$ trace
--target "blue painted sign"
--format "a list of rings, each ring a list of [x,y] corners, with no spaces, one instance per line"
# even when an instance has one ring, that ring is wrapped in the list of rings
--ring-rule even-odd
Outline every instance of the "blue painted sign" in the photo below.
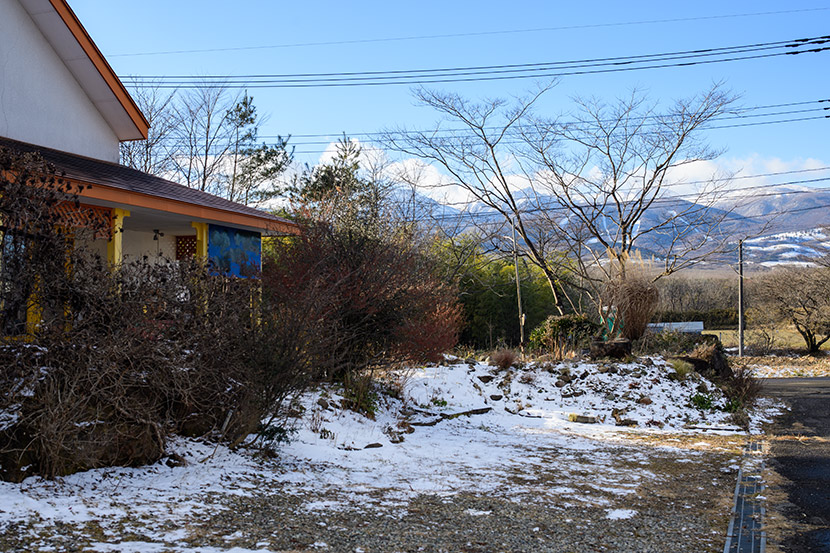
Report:
[[[259,233],[230,228],[211,224],[209,228],[208,245],[208,260],[215,274],[245,278],[258,278],[261,267],[261,237]]]

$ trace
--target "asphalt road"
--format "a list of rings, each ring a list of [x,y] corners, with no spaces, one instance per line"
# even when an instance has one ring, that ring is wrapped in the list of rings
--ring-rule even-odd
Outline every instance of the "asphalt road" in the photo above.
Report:
[[[783,512],[797,530],[785,538],[781,546],[781,550],[792,553],[813,553],[830,552],[830,378],[790,378],[786,379],[765,379],[764,384],[764,395],[782,399],[791,406],[791,411],[779,419],[772,428],[771,453],[771,467],[789,481],[784,487],[790,504]]]

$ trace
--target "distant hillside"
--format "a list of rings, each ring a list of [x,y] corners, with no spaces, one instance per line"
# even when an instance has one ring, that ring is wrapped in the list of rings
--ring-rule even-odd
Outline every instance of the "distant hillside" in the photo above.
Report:
[[[773,188],[760,189],[758,194],[734,194],[721,201],[708,212],[712,219],[724,219],[718,232],[735,239],[750,237],[745,243],[746,261],[767,266],[802,263],[817,257],[822,247],[830,247],[830,231],[821,230],[830,226],[830,191],[786,185]],[[456,206],[447,206],[418,193],[411,194],[406,198],[419,217],[440,225],[448,231],[459,233],[483,224],[494,228],[503,222],[501,215],[491,208],[480,203],[472,203],[461,210]],[[645,214],[639,223],[641,228],[651,227],[676,213],[686,212],[696,206],[686,200],[678,199],[672,201],[656,202]],[[662,231],[642,237],[638,244],[643,256],[660,258],[673,239],[672,232]],[[518,191],[516,197],[520,206],[531,216],[547,206],[553,213],[560,209],[554,197],[547,196],[536,197],[528,191]],[[616,228],[609,217],[601,225],[608,237],[613,236]],[[692,220],[677,219],[677,228],[685,231],[696,223]]]

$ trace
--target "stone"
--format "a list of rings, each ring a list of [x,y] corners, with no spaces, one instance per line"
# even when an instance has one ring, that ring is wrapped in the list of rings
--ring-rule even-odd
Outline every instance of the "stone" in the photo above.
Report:
[[[364,449],[369,449],[380,448],[384,446],[380,443],[376,443],[371,443],[365,446]]]
[[[568,421],[573,422],[584,424],[596,424],[598,419],[594,416],[588,416],[572,413],[568,415]]]
[[[578,378],[582,380],[583,380],[588,377],[590,373],[587,370],[580,374]]]
[[[653,402],[653,400],[647,396],[642,396],[638,401],[639,404],[644,405],[651,405]]]
[[[319,398],[317,402],[317,405],[321,407],[323,409],[328,409],[329,407],[329,402],[324,398]]]
[[[494,377],[490,375],[479,375],[478,378],[482,383],[486,384],[490,382],[494,379]]]
[[[702,394],[709,394],[709,389],[705,382],[700,382],[700,383],[697,388],[697,391]]]
[[[499,401],[503,399],[503,395],[495,394],[493,394],[489,396],[491,400],[495,401]]]
[[[632,349],[631,341],[627,339],[614,339],[609,341],[596,340],[592,340],[590,350],[590,357],[593,359],[609,358],[616,359],[623,359],[631,355]]]
[[[566,386],[566,382],[562,380],[557,380],[555,384],[556,387],[559,388]]]

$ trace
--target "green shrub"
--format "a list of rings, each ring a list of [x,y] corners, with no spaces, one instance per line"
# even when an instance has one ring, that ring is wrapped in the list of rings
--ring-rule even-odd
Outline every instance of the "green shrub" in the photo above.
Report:
[[[544,322],[533,330],[530,335],[530,345],[532,349],[549,353],[558,359],[562,359],[567,351],[573,350],[587,346],[591,337],[599,332],[599,325],[589,320],[585,315],[571,314],[567,315],[548,317]]]
[[[691,404],[695,407],[702,410],[711,410],[714,406],[712,397],[707,394],[697,393],[690,398]]]
[[[653,355],[657,354],[667,356],[690,354],[700,345],[715,344],[719,342],[718,336],[683,332],[671,330],[665,330],[657,333],[646,332],[643,337],[633,343],[633,349],[636,355]]]

